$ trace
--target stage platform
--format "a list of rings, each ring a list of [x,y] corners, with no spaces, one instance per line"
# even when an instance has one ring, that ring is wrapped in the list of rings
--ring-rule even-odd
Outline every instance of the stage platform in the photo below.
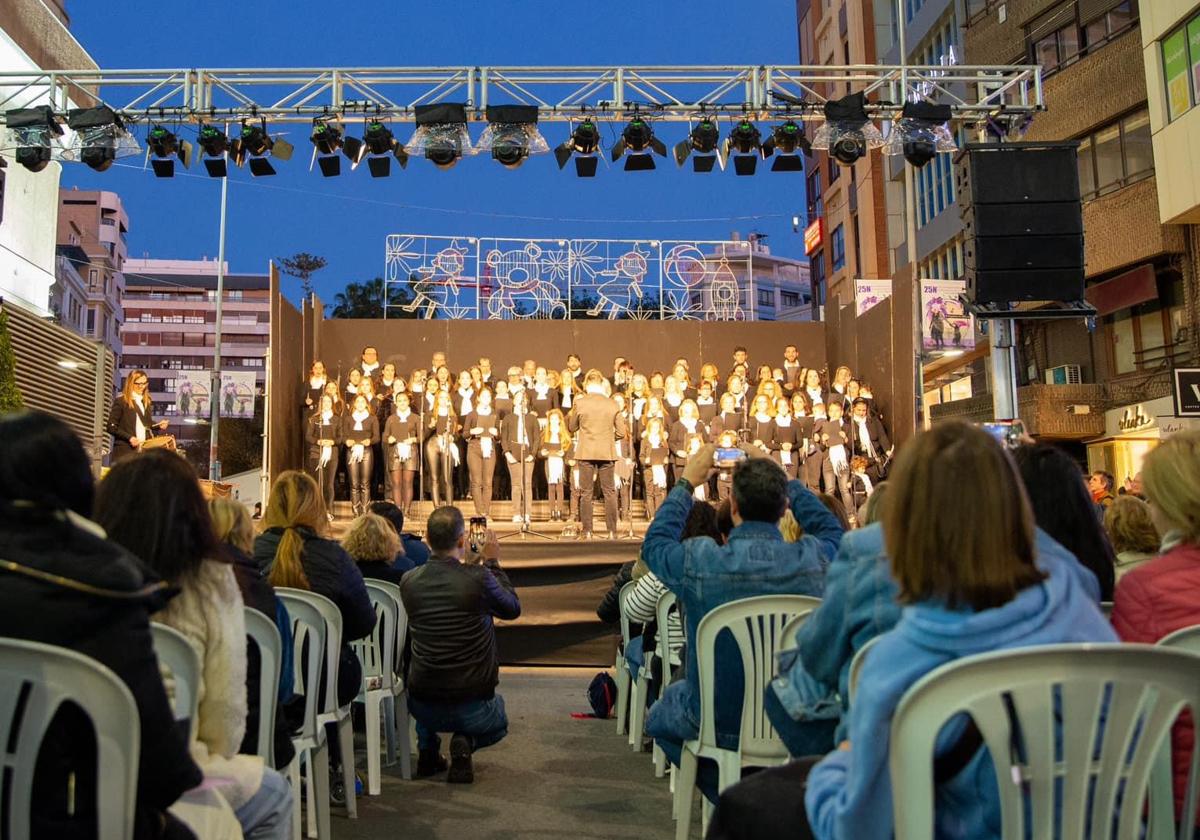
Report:
[[[497,621],[499,650],[503,665],[612,666],[619,634],[617,626],[601,624],[595,612],[622,563],[635,559],[647,526],[641,501],[634,501],[632,538],[628,521],[620,522],[617,539],[609,540],[604,532],[603,504],[596,504],[598,538],[587,540],[562,537],[565,523],[547,521],[550,509],[546,501],[535,502],[531,510],[531,533],[520,535],[517,524],[511,522],[511,503],[507,501],[494,501],[489,525],[501,538],[500,561],[522,600],[522,615],[517,621]],[[422,535],[426,518],[434,506],[427,502],[415,506],[404,530]],[[349,502],[336,502],[333,534],[340,537],[351,518]],[[466,518],[474,514],[473,505],[468,501],[456,503]]]

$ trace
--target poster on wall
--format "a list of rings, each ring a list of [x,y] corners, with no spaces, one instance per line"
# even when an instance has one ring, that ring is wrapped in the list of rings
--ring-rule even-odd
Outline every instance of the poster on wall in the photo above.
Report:
[[[222,418],[250,419],[254,416],[256,384],[254,371],[239,372],[221,371],[220,414]]]
[[[877,304],[890,297],[892,293],[892,283],[890,279],[857,279],[855,283],[856,315],[860,316]]]
[[[965,291],[965,281],[924,279],[921,283],[922,317],[922,348],[925,352],[937,353],[972,350],[975,346],[973,317],[965,312],[960,297]]]
[[[1182,28],[1161,41],[1169,120],[1175,120],[1191,107],[1187,32]]]
[[[210,417],[210,372],[206,370],[181,370],[175,372],[176,391],[175,396],[176,414],[185,419],[196,419]]]

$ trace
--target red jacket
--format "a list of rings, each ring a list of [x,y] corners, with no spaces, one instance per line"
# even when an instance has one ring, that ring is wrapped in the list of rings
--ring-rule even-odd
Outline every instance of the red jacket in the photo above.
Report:
[[[1200,545],[1183,544],[1125,574],[1117,584],[1112,620],[1115,629],[1123,641],[1154,644],[1167,635],[1182,628],[1200,624]],[[1190,717],[1186,717],[1174,728],[1172,758],[1177,812],[1181,808],[1194,741],[1194,729]]]

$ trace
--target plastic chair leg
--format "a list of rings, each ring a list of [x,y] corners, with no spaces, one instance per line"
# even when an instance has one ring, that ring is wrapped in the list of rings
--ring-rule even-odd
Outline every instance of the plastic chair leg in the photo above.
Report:
[[[292,840],[303,840],[302,829],[302,797],[300,789],[301,782],[299,769],[300,763],[300,757],[298,753],[286,769],[287,774],[291,788],[293,801],[291,818],[292,830],[291,834]]]
[[[329,753],[328,744],[324,741],[310,752],[309,773],[316,790],[310,789],[310,837],[314,836],[319,840],[332,840],[330,791],[329,782]]]
[[[351,716],[347,713],[345,717],[340,719],[337,724],[337,730],[342,756],[342,773],[346,799],[346,810],[348,818],[357,819],[357,811],[354,744]]]
[[[385,766],[393,766],[396,761],[397,736],[395,714],[395,697],[389,694],[382,698],[383,724],[386,749],[386,755]]]
[[[618,653],[618,662],[615,667],[617,691],[616,719],[617,735],[626,734],[626,718],[629,708],[630,680],[630,674]]]
[[[707,797],[701,797],[702,807],[702,835],[706,837],[714,808],[714,807]]]
[[[652,749],[652,754],[656,778],[662,778],[666,772],[666,759],[665,754],[658,746],[656,742]]]
[[[628,691],[629,717],[628,742],[630,746],[635,752],[640,750],[641,746],[642,719],[644,715],[644,699],[640,680],[632,680]]]
[[[678,777],[676,781],[675,797],[676,807],[676,827],[675,836],[676,840],[688,840],[690,832],[693,801],[698,761],[696,756],[685,746],[682,752],[681,763],[678,769]]]
[[[365,705],[365,738],[367,754],[367,762],[368,780],[367,793],[371,796],[378,796],[381,791],[381,762],[380,741],[381,709],[383,698],[369,698]]]
[[[412,746],[415,742],[415,735],[410,734],[410,728],[415,727],[415,720],[411,718],[408,709],[406,692],[393,698],[394,714],[399,736],[399,743],[401,770],[402,779],[412,780]]]

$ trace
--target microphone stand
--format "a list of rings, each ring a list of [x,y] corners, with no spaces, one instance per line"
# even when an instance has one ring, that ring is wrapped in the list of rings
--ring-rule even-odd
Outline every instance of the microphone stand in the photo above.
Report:
[[[419,393],[420,397],[419,421],[418,419],[420,433],[418,437],[418,482],[417,495],[414,505],[414,512],[419,515],[420,506],[423,502],[423,468],[426,457],[425,446],[427,440],[426,433],[425,417],[427,386],[427,380]],[[423,536],[423,531],[419,536]]]
[[[633,445],[632,422],[633,418],[631,392],[631,383],[626,383],[625,397],[624,401],[625,407],[622,412],[626,422],[626,432],[622,442],[628,449],[627,453],[623,447],[622,457],[631,461],[632,465],[630,469],[628,503],[626,512],[628,517],[628,530],[621,538],[631,540],[636,538],[634,531],[632,512],[633,490],[633,476],[636,471],[636,452]]]

